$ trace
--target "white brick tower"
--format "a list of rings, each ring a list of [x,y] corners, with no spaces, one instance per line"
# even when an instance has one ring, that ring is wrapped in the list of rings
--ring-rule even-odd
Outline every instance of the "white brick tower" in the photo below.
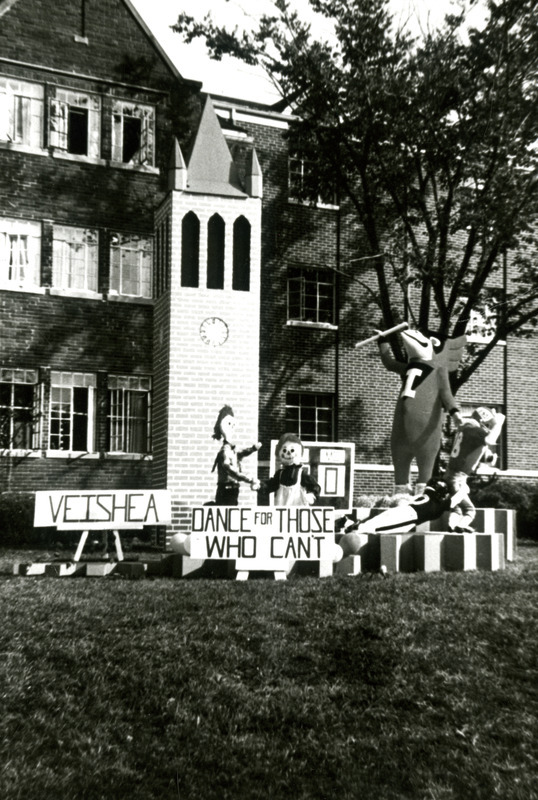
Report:
[[[185,506],[199,505],[214,499],[217,475],[211,471],[219,444],[211,437],[220,407],[231,404],[237,421],[239,447],[250,445],[258,440],[259,326],[260,293],[261,173],[254,149],[248,158],[243,186],[209,97],[207,98],[187,165],[177,142],[170,162],[168,195],[156,214],[156,290],[154,336],[154,473],[156,486],[171,490],[174,513],[173,531],[185,528]],[[256,503],[256,496],[245,486],[240,497],[240,503]],[[256,475],[257,466],[255,454],[244,462],[245,471]]]

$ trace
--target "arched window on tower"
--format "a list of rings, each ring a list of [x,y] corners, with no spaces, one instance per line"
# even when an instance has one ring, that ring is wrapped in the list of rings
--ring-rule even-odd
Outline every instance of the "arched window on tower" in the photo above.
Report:
[[[225,241],[225,223],[221,216],[215,213],[210,219],[208,223],[207,267],[207,288],[212,289],[224,289],[224,263]]]
[[[200,240],[200,223],[198,218],[193,212],[189,212],[182,220],[182,238],[181,261],[181,286],[186,287],[197,288],[199,285],[199,262]]]
[[[234,221],[233,238],[233,277],[232,286],[234,290],[243,291],[249,291],[250,287],[251,245],[251,225],[244,216],[240,216]]]

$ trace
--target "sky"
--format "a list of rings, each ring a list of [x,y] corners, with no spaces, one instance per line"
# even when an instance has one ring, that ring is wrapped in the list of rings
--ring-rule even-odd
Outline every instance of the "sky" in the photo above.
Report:
[[[231,59],[224,59],[220,62],[210,61],[203,42],[199,40],[187,46],[182,41],[180,35],[170,30],[182,11],[200,20],[210,10],[217,22],[231,26],[248,24],[248,17],[255,19],[271,7],[267,0],[131,0],[184,78],[202,81],[204,91],[214,95],[231,96],[247,100],[267,103],[276,102],[279,96],[269,80],[261,70],[254,70],[241,63]],[[418,27],[436,26],[451,8],[453,0],[390,0],[396,22],[407,22]],[[308,0],[291,0],[293,6],[304,15],[310,14]],[[313,31],[323,32],[323,27],[312,19]]]

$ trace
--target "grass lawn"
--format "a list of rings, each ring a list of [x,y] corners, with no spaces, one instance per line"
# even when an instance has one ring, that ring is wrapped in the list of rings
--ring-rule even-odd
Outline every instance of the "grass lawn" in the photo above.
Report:
[[[291,579],[287,582],[204,580],[12,577],[7,571],[19,554],[0,551],[1,646],[0,651],[1,725],[0,796],[3,800],[122,800],[285,800],[535,800],[538,796],[538,545],[520,543],[517,561],[500,573],[451,573]]]

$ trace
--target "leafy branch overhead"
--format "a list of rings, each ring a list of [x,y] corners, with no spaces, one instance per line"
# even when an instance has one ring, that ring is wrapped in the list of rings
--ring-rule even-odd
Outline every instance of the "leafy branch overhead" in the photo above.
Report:
[[[213,59],[227,54],[264,68],[282,95],[279,108],[295,112],[290,134],[293,146],[315,155],[319,168],[308,190],[313,198],[329,184],[336,185],[342,205],[350,206],[362,230],[360,252],[343,267],[352,278],[375,285],[376,323],[380,312],[387,328],[405,316],[416,326],[433,328],[449,336],[464,332],[474,312],[496,300],[496,322],[488,344],[476,349],[456,379],[459,386],[474,372],[501,338],[532,333],[538,317],[538,278],[534,263],[537,245],[534,223],[538,214],[538,17],[534,0],[502,0],[484,3],[484,20],[479,27],[467,27],[466,18],[477,0],[463,1],[438,29],[428,29],[415,36],[392,18],[386,0],[308,0],[312,10],[324,23],[324,34],[318,37],[286,0],[274,0],[274,13],[263,16],[252,30],[229,30],[215,24],[210,15],[200,22],[181,14],[175,29],[188,41],[203,37]]]

